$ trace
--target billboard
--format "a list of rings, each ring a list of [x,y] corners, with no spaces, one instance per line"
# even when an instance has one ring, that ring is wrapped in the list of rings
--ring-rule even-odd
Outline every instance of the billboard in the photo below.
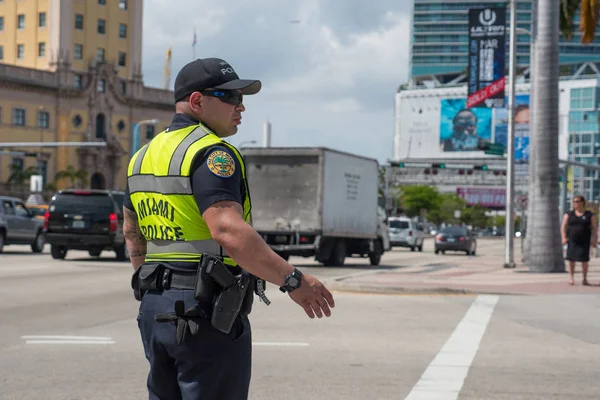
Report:
[[[530,122],[530,98],[528,94],[515,96],[515,133],[514,131],[515,146],[514,153],[516,162],[523,163],[527,163],[529,160]],[[506,107],[494,110],[494,143],[501,144],[506,147],[507,146],[508,124],[508,109]]]
[[[506,7],[490,7],[486,8],[469,8],[469,40],[467,108],[478,107],[488,108],[503,107],[505,102],[506,39]]]
[[[506,202],[506,192],[505,188],[493,187],[457,187],[457,195],[462,198],[465,199],[468,206],[479,205],[490,208],[505,208]]]
[[[492,109],[480,108],[466,108],[466,99],[454,98],[456,99],[444,99],[440,100],[440,151],[445,152],[482,151],[477,148],[479,140],[492,141]]]

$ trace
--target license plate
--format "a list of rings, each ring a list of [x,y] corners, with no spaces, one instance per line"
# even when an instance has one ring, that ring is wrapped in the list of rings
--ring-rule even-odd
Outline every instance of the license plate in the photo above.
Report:
[[[85,228],[85,221],[73,221],[72,226],[74,228]]]
[[[287,236],[276,236],[275,239],[276,242],[279,243],[286,243],[288,240]]]
[[[448,242],[455,242],[455,239],[453,238],[448,238]]]

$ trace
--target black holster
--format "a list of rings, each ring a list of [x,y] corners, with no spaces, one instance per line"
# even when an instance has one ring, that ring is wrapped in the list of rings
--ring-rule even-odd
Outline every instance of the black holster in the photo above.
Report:
[[[163,276],[164,266],[159,263],[145,263],[137,267],[132,277],[131,286],[134,292],[134,296],[136,300],[141,301],[145,293],[150,290],[156,290],[162,287],[161,284],[161,280]]]

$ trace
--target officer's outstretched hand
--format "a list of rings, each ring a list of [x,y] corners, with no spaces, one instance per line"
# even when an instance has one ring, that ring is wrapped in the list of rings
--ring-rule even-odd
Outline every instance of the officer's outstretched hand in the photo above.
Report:
[[[303,274],[302,283],[298,288],[288,293],[292,300],[302,307],[311,319],[315,317],[322,318],[324,313],[328,317],[332,316],[330,308],[335,307],[333,296],[327,288],[316,278],[307,274]]]

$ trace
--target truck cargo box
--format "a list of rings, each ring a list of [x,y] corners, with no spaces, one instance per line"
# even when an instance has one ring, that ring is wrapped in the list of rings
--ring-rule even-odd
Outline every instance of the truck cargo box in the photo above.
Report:
[[[354,155],[325,148],[247,148],[242,151],[246,164],[252,202],[253,226],[259,231],[265,232],[287,230],[302,232],[318,232],[323,235],[353,238],[375,238],[377,234],[378,182],[378,164],[377,160]]]

